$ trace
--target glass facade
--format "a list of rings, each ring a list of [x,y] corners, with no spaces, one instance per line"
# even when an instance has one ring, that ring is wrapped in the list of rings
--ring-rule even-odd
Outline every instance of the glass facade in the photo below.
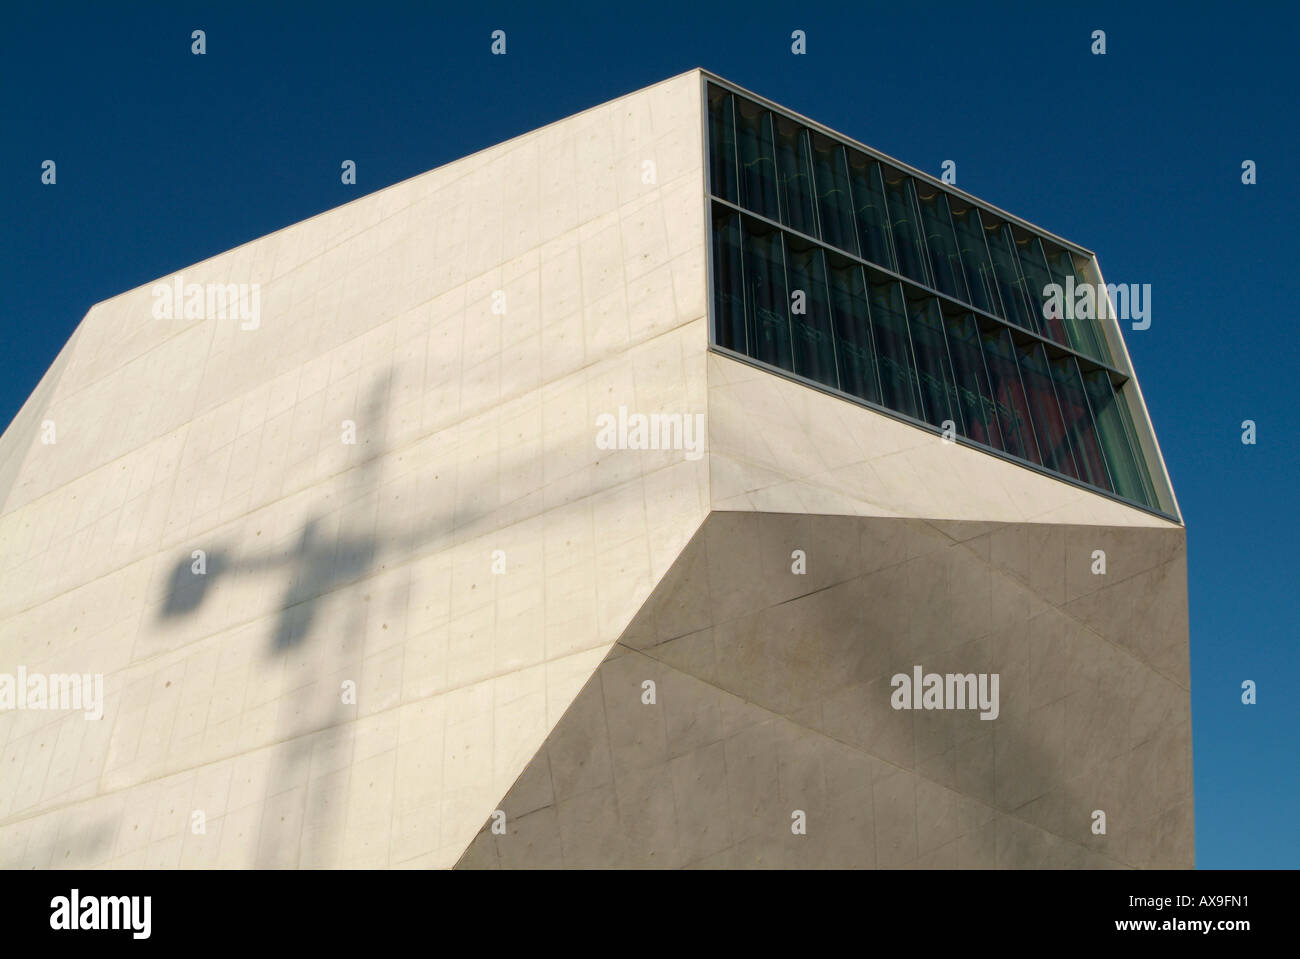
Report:
[[[1068,291],[1095,277],[1090,260],[1055,241],[769,107],[709,81],[707,91],[714,344],[791,375],[939,430],[952,430],[967,441],[1158,512],[1173,513],[1172,501],[1157,490],[1126,401],[1128,374],[1116,368],[1100,323],[1048,307],[1046,287],[1053,283]]]

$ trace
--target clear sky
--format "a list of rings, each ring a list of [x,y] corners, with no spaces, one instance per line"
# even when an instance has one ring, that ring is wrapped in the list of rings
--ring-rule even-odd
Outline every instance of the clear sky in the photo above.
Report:
[[[1126,336],[1188,527],[1198,865],[1205,867],[1300,866],[1300,644],[1298,640],[1295,397],[1300,270],[1296,37],[1300,19],[1295,4],[857,4],[727,3],[479,4],[261,3],[123,5],[50,3],[9,5],[0,28],[0,290],[0,422],[9,422],[91,304],[362,195],[698,65],[933,174],[954,159],[959,187],[1097,252],[1108,281],[1152,284],[1152,324]],[[494,29],[507,31],[507,55],[488,52]],[[340,163],[357,162],[357,186],[340,183]],[[207,54],[190,54],[193,29],[206,30]],[[789,51],[794,29],[807,32],[807,55]],[[57,162],[57,184],[41,185],[41,163]],[[1241,704],[1241,683],[1258,684],[1258,704]],[[1245,419],[1257,422],[1257,445],[1240,442]],[[1257,185],[1241,183],[1244,160],[1257,163]],[[1095,29],[1106,31],[1106,55],[1090,53]]]

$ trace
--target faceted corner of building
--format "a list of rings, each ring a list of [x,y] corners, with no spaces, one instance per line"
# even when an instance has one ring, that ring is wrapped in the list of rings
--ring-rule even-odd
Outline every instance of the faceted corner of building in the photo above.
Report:
[[[586,684],[457,864],[461,868],[1055,868],[1192,867],[1194,858],[1187,678],[1185,571],[1182,530],[714,511]],[[1104,580],[1069,559],[1096,549],[1124,559]]]

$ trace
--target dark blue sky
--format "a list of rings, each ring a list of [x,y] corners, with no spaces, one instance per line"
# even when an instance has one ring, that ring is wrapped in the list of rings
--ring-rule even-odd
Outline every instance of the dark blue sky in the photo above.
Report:
[[[702,66],[935,175],[945,159],[957,161],[958,186],[1097,252],[1108,281],[1152,284],[1152,326],[1125,335],[1188,525],[1198,865],[1300,867],[1300,707],[1297,703],[1297,456],[1294,431],[1300,274],[1296,6],[1095,4],[857,5],[850,11],[820,13],[801,4],[656,2],[595,5],[478,4],[448,12],[431,3],[168,4],[157,12],[55,3],[10,6],[0,35],[0,283],[5,294],[0,345],[0,422],[8,423],[91,304],[354,198],[694,66]],[[489,55],[489,34],[507,30],[508,55]],[[207,30],[207,55],[190,55],[190,32]],[[1258,682],[1258,706],[1239,703],[1244,679]],[[808,55],[790,55],[790,32],[807,32]],[[1089,54],[1092,30],[1107,31],[1107,55]],[[340,162],[358,163],[357,186],[340,184]],[[1258,422],[1258,445],[1240,443],[1242,420]],[[58,185],[40,184],[41,162],[57,161]],[[1241,184],[1241,163],[1257,162],[1258,185]]]

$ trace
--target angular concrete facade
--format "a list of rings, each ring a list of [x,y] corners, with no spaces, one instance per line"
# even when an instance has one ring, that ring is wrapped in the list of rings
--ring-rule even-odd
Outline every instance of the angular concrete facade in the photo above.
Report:
[[[499,806],[510,829],[500,836],[485,828],[460,863],[464,867],[937,868],[1191,866],[1193,851],[1182,531],[1073,525],[989,523],[753,512],[714,512]],[[912,672],[915,663],[929,671],[1000,674],[999,715],[991,722],[968,710],[920,711],[891,709],[891,675]],[[1093,548],[1124,558],[1101,585],[1088,569]],[[807,573],[792,576],[788,559],[795,549],[807,555]],[[1097,808],[1107,812],[1107,834],[1091,832]],[[793,817],[802,812],[807,832],[792,832]],[[654,703],[642,694],[653,683]]]
[[[0,673],[103,675],[103,719],[64,709],[0,709],[0,866],[306,867],[595,866],[1186,866],[1193,864],[1184,535],[1181,525],[710,351],[701,71],[693,71],[407,181],[179,272],[184,283],[260,285],[261,319],[155,319],[153,284],[94,306],[0,442]],[[917,664],[941,672],[1000,674],[1000,714],[892,709],[890,677]],[[596,423],[622,409],[707,424],[695,449],[602,448]],[[1096,549],[1107,552],[1107,573],[1091,573]],[[795,809],[806,814],[806,835],[790,831]],[[1093,833],[1093,810],[1106,812],[1107,833]]]

